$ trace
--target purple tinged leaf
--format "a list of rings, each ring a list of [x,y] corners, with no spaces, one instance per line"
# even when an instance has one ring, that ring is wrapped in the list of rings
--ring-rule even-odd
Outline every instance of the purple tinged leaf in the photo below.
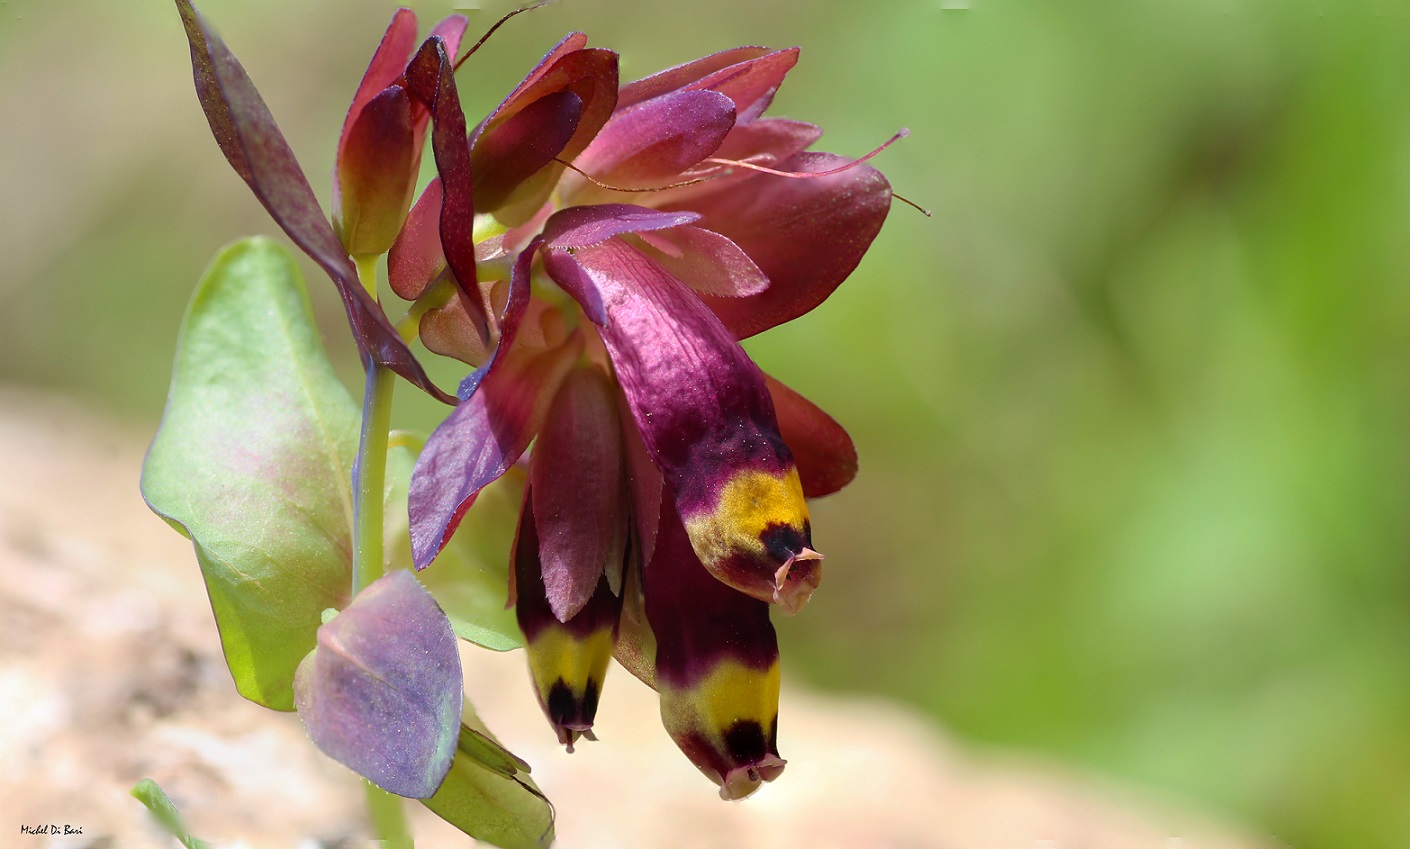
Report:
[[[683,91],[668,94],[616,112],[574,164],[599,182],[622,188],[645,188],[661,186],[677,180],[680,174],[715,153],[735,123],[735,105],[727,96],[713,91]],[[592,199],[615,194],[575,175],[568,180],[579,188],[572,192],[576,203],[591,203]]]
[[[366,104],[345,136],[338,161],[334,203],[337,229],[347,252],[354,256],[385,253],[397,237],[407,213],[414,187],[416,151],[413,146],[412,108],[410,98],[402,87],[394,85],[385,89]]]
[[[465,120],[456,89],[453,69],[442,38],[433,36],[425,42],[406,70],[406,81],[411,94],[431,111],[433,118],[432,146],[442,186],[439,220],[440,240],[447,262],[455,278],[463,305],[474,323],[480,343],[487,347],[492,337],[491,318],[486,312],[478,295],[473,231],[475,210],[470,152],[466,137]]]
[[[313,741],[323,752],[389,792],[412,798],[430,798],[442,783],[456,754],[463,703],[461,669],[456,637],[447,618],[427,591],[405,570],[396,570],[367,586],[346,609],[318,629],[317,648],[300,663],[294,682],[297,709]]]
[[[238,61],[187,0],[176,0],[190,45],[195,87],[215,138],[230,163],[289,237],[331,276],[342,297],[356,344],[365,357],[384,365],[440,400],[452,403],[453,399],[434,385],[373,298],[360,284],[353,264],[315,198],[303,172],[260,95]]]
[[[538,438],[530,470],[531,506],[538,536],[538,561],[547,602],[560,623],[573,619],[593,595],[606,570],[619,571],[626,543],[627,518],[623,447],[614,388],[597,368],[574,369],[560,386]]]

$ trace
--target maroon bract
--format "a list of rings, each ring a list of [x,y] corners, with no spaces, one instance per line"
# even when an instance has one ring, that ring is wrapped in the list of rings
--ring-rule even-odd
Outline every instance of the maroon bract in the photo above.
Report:
[[[796,613],[822,577],[805,499],[837,491],[856,474],[856,454],[845,431],[821,410],[759,371],[738,340],[801,315],[823,301],[858,264],[886,217],[892,195],[886,179],[871,166],[805,150],[821,133],[809,123],[761,117],[799,52],[738,47],[616,89],[616,54],[589,50],[577,34],[563,40],[471,137],[473,192],[480,289],[494,345],[473,338],[474,315],[453,301],[426,313],[420,328],[427,345],[479,366],[460,387],[461,404],[430,437],[412,475],[410,505],[414,562],[424,568],[442,548],[479,492],[534,447],[513,560],[518,612],[540,701],[565,745],[589,733],[613,639],[619,660],[661,691],[664,723],[683,750],[731,799],[747,795],[783,769],[776,745],[778,666],[769,605]],[[405,297],[424,297],[444,280],[450,248],[420,224],[451,201],[451,177],[445,171],[416,204],[391,257],[393,283]]]
[[[295,156],[243,67],[188,0],[176,0],[190,45],[197,94],[214,135],[228,161],[290,238],[329,274],[341,294],[355,341],[366,359],[385,366],[440,399],[452,403],[453,399],[433,384],[378,304],[375,296],[360,284],[352,256],[378,252],[375,246],[397,230],[406,207],[404,199],[419,160],[416,125],[425,121],[412,115],[397,85],[376,88],[386,76],[409,24],[414,34],[414,19],[407,10],[398,11],[355,98],[339,146],[337,202],[343,238],[324,215]],[[390,149],[394,172],[386,176],[377,171],[377,150]],[[458,39],[465,19],[456,17],[443,22],[439,30]]]

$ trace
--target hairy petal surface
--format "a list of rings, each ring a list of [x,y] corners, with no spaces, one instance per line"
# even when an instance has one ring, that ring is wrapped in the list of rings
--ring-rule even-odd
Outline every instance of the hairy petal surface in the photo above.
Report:
[[[654,555],[645,572],[645,610],[656,640],[655,675],[664,726],[684,753],[719,787],[723,799],[741,799],[778,776],[785,766],[777,751],[779,675],[776,635],[769,619],[769,604],[742,594],[715,580],[699,561],[684,527],[668,503],[663,506],[661,527]]]
[[[359,282],[353,264],[315,198],[303,172],[268,109],[240,63],[187,0],[176,0],[190,45],[196,91],[214,135],[225,156],[287,235],[329,274],[340,292],[356,344],[364,357],[381,364],[441,400],[453,404],[453,399],[433,384],[374,299]]]

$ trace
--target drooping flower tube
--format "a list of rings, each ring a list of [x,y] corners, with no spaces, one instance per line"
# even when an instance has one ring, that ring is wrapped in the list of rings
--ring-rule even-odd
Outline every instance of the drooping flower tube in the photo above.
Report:
[[[821,132],[801,122],[761,117],[798,52],[739,47],[615,89],[615,61],[588,61],[581,36],[568,36],[470,137],[470,162],[493,161],[507,149],[486,141],[521,119],[543,145],[497,165],[503,184],[459,177],[498,206],[476,207],[477,284],[494,317],[489,344],[473,335],[474,319],[460,303],[434,296],[457,272],[448,247],[422,235],[452,194],[448,172],[418,200],[390,260],[398,293],[428,304],[420,328],[427,345],[478,367],[460,386],[461,403],[430,437],[413,474],[410,501],[413,554],[419,567],[433,560],[481,489],[527,456],[530,478],[513,556],[517,603],[539,700],[565,745],[590,732],[613,634],[618,660],[661,692],[663,720],[680,747],[732,799],[747,795],[783,769],[777,748],[778,650],[768,615],[771,605],[796,613],[819,583],[821,572],[805,500],[837,491],[855,475],[856,454],[845,431],[822,411],[757,368],[738,340],[803,314],[822,301],[851,272],[881,227],[892,198],[887,180],[871,166],[805,150]]]

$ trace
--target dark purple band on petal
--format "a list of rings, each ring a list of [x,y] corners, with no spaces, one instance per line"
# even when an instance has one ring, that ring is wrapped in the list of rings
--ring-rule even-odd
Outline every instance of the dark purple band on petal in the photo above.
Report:
[[[769,620],[769,604],[739,592],[717,580],[700,562],[679,516],[667,500],[662,506],[660,524],[654,553],[644,572],[645,609],[657,642],[656,668],[658,685],[685,688],[695,686],[721,662],[729,659],[753,670],[767,671],[778,659],[775,631]]]
[[[767,604],[736,592],[715,579],[696,558],[689,537],[669,505],[665,505],[655,554],[645,571],[645,610],[656,640],[655,681],[660,694],[663,724],[680,748],[705,775],[720,786],[724,799],[740,799],[780,774],[784,765],[777,748],[777,722],[779,679],[777,643]]]
[[[196,89],[215,138],[230,163],[289,237],[330,275],[341,294],[355,341],[365,358],[385,366],[441,400],[453,404],[453,399],[433,384],[375,300],[359,283],[355,268],[313,194],[303,172],[270,113],[244,69],[187,0],[176,0],[189,39]]]
[[[439,222],[442,250],[458,285],[459,294],[468,314],[477,325],[482,342],[487,346],[492,334],[489,316],[485,313],[478,294],[475,259],[473,177],[464,117],[456,89],[453,70],[443,39],[433,35],[424,44],[405,72],[409,92],[431,111],[434,121],[432,144],[442,187]]]
[[[613,646],[622,599],[611,591],[606,576],[599,571],[583,604],[567,622],[561,621],[551,606],[538,554],[543,547],[536,529],[532,486],[526,492],[514,549],[514,570],[517,593],[515,604],[517,620],[525,636],[529,665],[539,702],[554,728],[560,742],[571,748],[579,736],[592,727]]]

